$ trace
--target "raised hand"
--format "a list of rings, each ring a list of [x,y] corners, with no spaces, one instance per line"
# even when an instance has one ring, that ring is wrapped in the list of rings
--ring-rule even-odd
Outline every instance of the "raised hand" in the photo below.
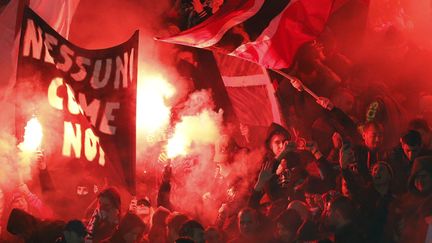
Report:
[[[309,151],[317,160],[321,158],[323,156],[319,150],[318,145],[315,141],[308,141],[305,146],[305,150]]]
[[[263,190],[265,184],[271,179],[274,174],[272,170],[273,165],[273,161],[266,161],[258,176],[258,180],[254,188],[257,191],[262,191],[262,188]]]
[[[172,174],[172,167],[170,163],[169,162],[166,166],[165,164],[164,170],[163,168],[162,180],[166,182],[169,182],[171,178]]]
[[[334,105],[328,98],[324,97],[318,97],[318,99],[316,101],[319,105],[323,107],[324,109],[331,110],[334,108]]]
[[[298,79],[294,77],[292,77],[288,80],[290,80],[292,86],[299,91],[303,91],[304,90],[303,85],[303,83]]]
[[[249,126],[245,125],[247,124],[240,123],[239,126],[240,131],[241,135],[245,137],[245,139],[249,144],[250,132]]]

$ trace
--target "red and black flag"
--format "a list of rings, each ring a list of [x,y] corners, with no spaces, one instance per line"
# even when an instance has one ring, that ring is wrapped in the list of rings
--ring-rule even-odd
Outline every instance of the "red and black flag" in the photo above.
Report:
[[[323,30],[329,17],[343,2],[339,1],[335,4],[335,0],[284,0],[280,1],[262,0],[233,0],[226,3],[212,16],[202,23],[175,36],[164,38],[159,38],[160,41],[220,51],[230,55],[245,59],[259,64],[267,68],[278,69],[289,67],[297,50],[301,45],[318,37]]]

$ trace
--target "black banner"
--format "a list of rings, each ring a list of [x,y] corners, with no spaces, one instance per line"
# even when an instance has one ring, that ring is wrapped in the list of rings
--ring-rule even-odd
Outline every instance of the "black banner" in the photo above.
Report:
[[[57,179],[77,180],[81,177],[92,176],[115,185],[125,186],[133,194],[135,189],[135,159],[136,124],[135,126],[138,43],[138,31],[125,43],[107,49],[87,50],[74,45],[61,36],[36,14],[31,9],[26,8],[23,15],[16,85],[16,122],[17,138],[22,138],[26,122],[33,116],[37,117],[43,128],[43,141],[41,146],[47,156],[49,168],[59,175]],[[70,174],[69,178],[63,177]]]

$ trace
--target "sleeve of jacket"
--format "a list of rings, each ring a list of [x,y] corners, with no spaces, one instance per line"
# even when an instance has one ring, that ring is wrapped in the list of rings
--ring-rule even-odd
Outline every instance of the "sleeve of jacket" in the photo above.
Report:
[[[169,181],[163,181],[160,186],[159,189],[157,197],[157,207],[161,206],[166,208],[170,210],[173,210],[172,203],[171,205],[170,199],[171,185]]]
[[[338,108],[334,107],[328,114],[329,114],[331,119],[337,123],[341,128],[341,129],[344,134],[341,134],[345,137],[349,137],[354,141],[352,142],[356,143],[362,140],[360,135],[357,130],[357,127],[355,123],[348,115]]]
[[[48,169],[42,169],[44,170],[39,170],[39,178],[41,189],[43,193],[55,191],[55,189],[54,184]]]

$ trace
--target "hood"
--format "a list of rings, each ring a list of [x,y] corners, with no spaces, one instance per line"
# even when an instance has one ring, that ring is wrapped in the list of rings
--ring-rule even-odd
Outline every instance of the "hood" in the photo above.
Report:
[[[291,139],[291,135],[290,134],[285,128],[280,125],[276,123],[272,123],[268,129],[267,132],[265,143],[266,148],[270,150],[270,143],[271,137],[275,134],[284,134],[287,138],[289,140]]]
[[[414,179],[417,173],[421,171],[422,170],[424,170],[432,174],[432,156],[423,156],[415,159],[412,167],[408,182],[408,189],[409,191],[418,193],[418,192],[414,185]]]
[[[39,223],[40,223],[38,219],[26,212],[22,210],[18,209],[12,209],[7,224],[7,231],[14,235],[33,232]]]

